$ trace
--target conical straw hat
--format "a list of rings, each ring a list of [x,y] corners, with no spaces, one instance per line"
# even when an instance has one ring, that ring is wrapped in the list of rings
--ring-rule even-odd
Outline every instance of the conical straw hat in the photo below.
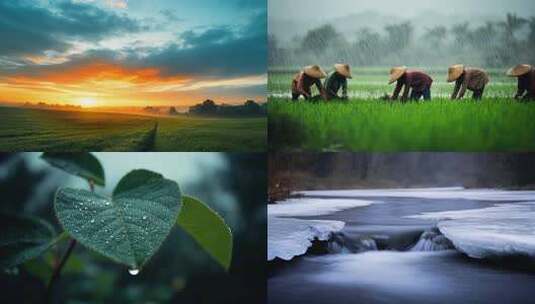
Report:
[[[326,73],[317,65],[312,65],[304,67],[303,72],[307,75],[313,78],[321,79],[326,77]]]
[[[452,82],[457,80],[462,74],[464,70],[464,65],[460,64],[456,64],[449,67],[448,72],[447,82]]]
[[[403,76],[403,74],[407,71],[407,67],[405,66],[400,66],[398,67],[393,67],[390,72],[389,84],[391,84],[396,81]]]
[[[506,73],[506,75],[514,77],[518,77],[523,75],[529,72],[532,68],[532,66],[527,64],[521,64],[509,69]]]
[[[334,67],[337,72],[347,78],[351,79],[352,77],[350,67],[348,64],[335,64]]]

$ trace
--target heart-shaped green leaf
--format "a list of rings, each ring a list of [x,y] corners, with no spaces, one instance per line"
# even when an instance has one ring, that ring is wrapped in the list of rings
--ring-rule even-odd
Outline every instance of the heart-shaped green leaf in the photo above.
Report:
[[[224,221],[222,217],[206,205],[197,199],[187,196],[183,196],[183,206],[178,218],[177,224],[183,229],[207,252],[227,271],[231,262],[232,256],[233,240],[231,231]]]
[[[50,164],[69,173],[92,181],[98,185],[104,186],[105,184],[104,170],[98,159],[90,153],[55,153],[45,152],[41,157]]]
[[[134,170],[122,178],[116,188],[112,198],[98,195],[88,191],[66,188],[58,190],[55,200],[55,208],[58,219],[68,233],[82,244],[116,261],[127,265],[135,269],[140,268],[160,246],[167,236],[176,221],[181,205],[181,193],[176,182],[166,179],[162,175],[146,170]]]
[[[0,215],[0,268],[5,269],[11,268],[37,257],[43,253],[53,244],[53,240],[55,233],[52,227],[45,221],[32,217],[25,217],[5,215]]]

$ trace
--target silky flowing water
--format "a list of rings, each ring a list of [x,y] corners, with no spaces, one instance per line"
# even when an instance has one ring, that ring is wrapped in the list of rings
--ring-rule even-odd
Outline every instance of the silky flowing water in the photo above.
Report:
[[[342,246],[354,248],[364,240],[375,240],[374,246],[367,246],[368,250],[332,250],[326,254],[299,257],[272,271],[268,283],[268,303],[477,303],[533,303],[533,289],[535,285],[535,272],[533,268],[519,264],[512,266],[510,262],[492,262],[470,258],[454,249],[441,250],[440,246],[416,245],[423,232],[432,231],[437,221],[404,217],[425,212],[431,212],[483,208],[491,206],[497,202],[477,201],[462,199],[382,198],[375,197],[371,200],[383,202],[368,206],[350,209],[324,216],[306,217],[307,219],[337,220],[346,222],[345,227],[335,239],[343,239]],[[414,251],[416,250],[436,250],[434,251]]]

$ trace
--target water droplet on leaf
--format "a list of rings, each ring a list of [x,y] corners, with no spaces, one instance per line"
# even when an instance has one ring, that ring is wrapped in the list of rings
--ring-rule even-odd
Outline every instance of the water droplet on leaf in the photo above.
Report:
[[[128,271],[130,275],[137,275],[139,273],[139,269],[129,269]]]

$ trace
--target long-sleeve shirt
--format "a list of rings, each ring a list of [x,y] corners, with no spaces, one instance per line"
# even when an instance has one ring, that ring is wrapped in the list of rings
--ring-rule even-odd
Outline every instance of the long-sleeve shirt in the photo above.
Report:
[[[339,90],[342,89],[342,97],[347,97],[347,78],[339,73],[335,71],[329,75],[325,81],[325,85],[324,85],[328,101],[330,99],[339,98],[338,93]]]
[[[535,99],[535,69],[532,69],[531,71],[526,74],[523,75],[518,77],[518,87],[517,92],[515,96],[515,98],[531,99]]]
[[[475,68],[466,68],[463,73],[456,81],[454,90],[451,99],[457,99],[463,98],[465,94],[467,89],[473,91],[477,91],[483,89],[487,83],[488,85],[489,79],[488,74],[483,70]]]
[[[392,99],[396,100],[397,99],[402,88],[404,85],[404,89],[401,100],[407,100],[409,94],[409,90],[411,89],[416,92],[422,92],[426,89],[431,87],[433,81],[431,77],[425,73],[420,71],[407,71],[401,78],[397,80],[396,87],[393,94]]]
[[[314,78],[306,75],[303,71],[294,76],[292,83],[292,94],[296,94],[303,95],[307,99],[311,97],[311,87],[315,84],[321,95],[324,95],[324,90],[320,79]]]

